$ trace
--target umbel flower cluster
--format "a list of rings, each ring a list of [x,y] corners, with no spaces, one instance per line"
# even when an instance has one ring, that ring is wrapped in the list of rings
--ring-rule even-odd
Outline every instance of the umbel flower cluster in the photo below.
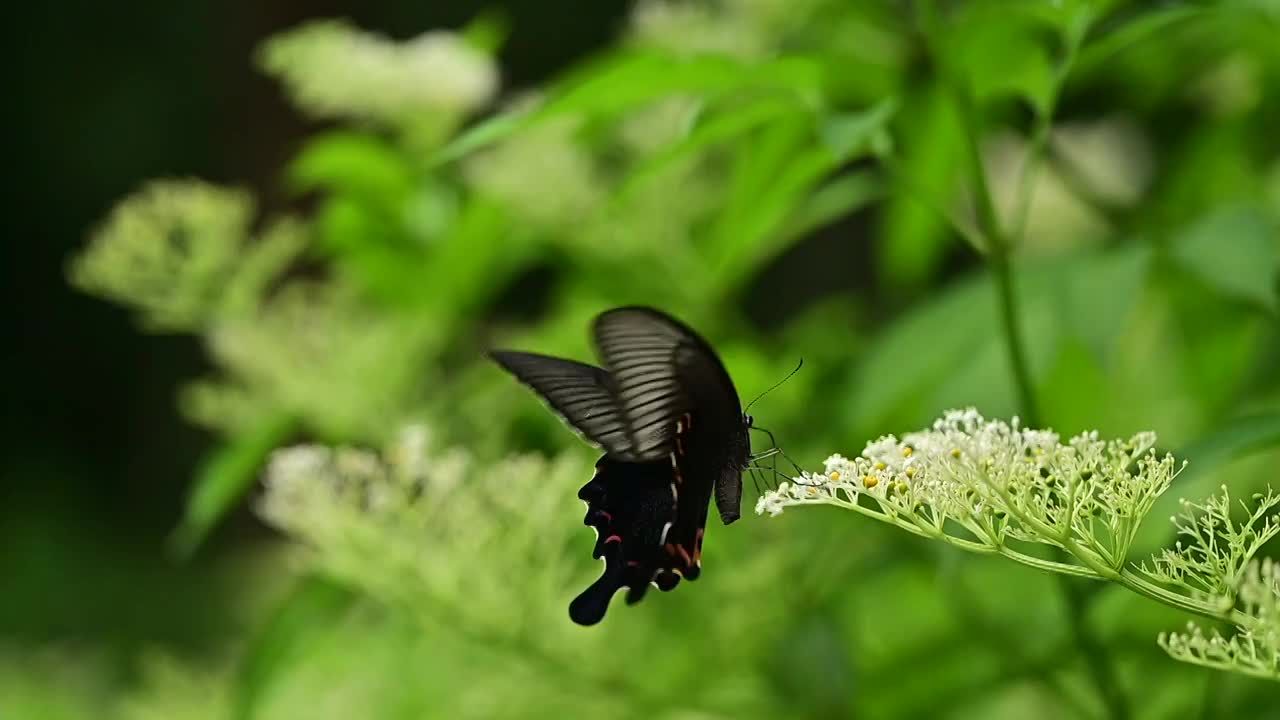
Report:
[[[573,495],[593,470],[586,454],[569,453],[553,458],[524,454],[489,461],[467,449],[444,447],[424,425],[408,426],[384,449],[306,444],[276,450],[269,460],[258,510],[264,519],[307,548],[300,558],[304,569],[359,593],[389,617],[409,620],[395,632],[396,638],[417,638],[437,656],[451,658],[446,668],[435,664],[421,681],[441,689],[430,695],[433,711],[447,717],[494,717],[508,715],[512,706],[563,709],[556,717],[611,713],[622,693],[648,717],[662,716],[672,686],[687,677],[688,667],[707,667],[723,661],[723,648],[732,647],[736,657],[764,657],[781,642],[787,627],[783,621],[799,591],[782,583],[788,569],[786,548],[766,548],[734,563],[738,572],[718,574],[718,582],[698,588],[700,603],[639,605],[629,609],[627,622],[607,623],[585,634],[565,616],[569,600],[598,575],[600,566],[590,558],[591,532],[581,523],[581,505]],[[680,707],[728,707],[727,717],[745,717],[772,701],[764,666],[745,664],[734,673],[708,680],[679,698]],[[696,626],[705,642],[694,646],[669,640],[673,612],[683,613],[674,622]],[[771,610],[740,600],[769,592],[786,600]],[[765,618],[770,629],[744,635],[744,630]],[[636,657],[648,658],[653,667],[635,674]],[[381,716],[365,707],[353,716]],[[342,685],[315,692],[341,693]]]
[[[1173,519],[1182,540],[1139,567],[1126,559],[1140,524],[1183,467],[1170,456],[1155,453],[1155,433],[1142,432],[1126,440],[1103,440],[1093,431],[1062,441],[1056,433],[985,418],[972,408],[947,412],[927,430],[871,441],[859,457],[830,456],[822,473],[807,472],[759,498],[756,513],[777,516],[789,507],[831,505],[851,510],[917,534],[977,552],[994,553],[1045,570],[1117,582],[1147,597],[1211,618],[1229,620],[1239,628],[1231,641],[1192,627],[1188,635],[1162,635],[1160,643],[1174,658],[1280,680],[1280,584],[1275,564],[1254,558],[1266,541],[1280,533],[1280,495],[1256,495],[1243,522],[1233,522],[1228,490],[1202,503],[1183,501],[1184,513]],[[1033,550],[1036,545],[1061,549],[1069,560],[1052,560]]]

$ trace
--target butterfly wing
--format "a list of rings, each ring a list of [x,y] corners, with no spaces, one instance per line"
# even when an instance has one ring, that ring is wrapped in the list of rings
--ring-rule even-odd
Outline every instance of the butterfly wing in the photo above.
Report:
[[[578,493],[588,506],[584,523],[596,529],[597,535],[592,557],[605,559],[605,568],[601,576],[570,603],[570,618],[578,624],[593,625],[602,619],[614,594],[623,587],[628,588],[626,600],[629,605],[639,601],[653,582],[663,591],[674,589],[680,579],[670,558],[661,548],[675,512],[675,499],[671,490],[674,474],[673,467],[666,461],[639,463],[618,461],[606,455],[597,462],[595,476]]]
[[[664,591],[673,589],[682,577],[692,580],[699,576],[701,548],[712,493],[726,525],[739,517],[742,469],[750,452],[740,402],[730,378],[712,348],[692,330],[658,310],[627,306],[598,315],[592,330],[604,368],[563,359],[527,353],[501,351],[490,353],[495,361],[533,389],[570,424],[605,450],[593,477],[578,494],[589,505],[584,523],[598,530],[593,556],[605,559],[605,572],[570,604],[570,617],[579,624],[590,625],[602,620],[613,594],[626,587],[628,604],[640,601],[651,583]]]
[[[615,402],[610,374],[598,367],[565,359],[530,353],[511,351],[493,351],[488,354],[498,364],[534,390],[569,424],[612,456],[622,459],[635,459],[626,423]]]
[[[593,336],[604,367],[611,377],[618,409],[625,421],[634,455],[642,460],[655,460],[669,456],[672,451],[676,420],[686,413],[695,413],[715,422],[714,427],[723,431],[722,444],[727,445],[734,428],[741,423],[741,407],[734,385],[713,349],[690,328],[661,312],[646,307],[622,307],[599,314],[593,324]]]
[[[700,573],[700,555],[708,506],[714,489],[723,521],[730,523],[739,516],[741,473],[749,448],[744,447],[746,433],[739,398],[726,370],[711,347],[690,328],[662,313],[648,308],[626,307],[605,312],[596,318],[593,331],[602,362],[612,378],[618,410],[625,420],[635,456],[655,461],[667,458],[673,470],[671,490],[675,498],[675,515],[661,542],[665,552],[683,576],[692,580]]]

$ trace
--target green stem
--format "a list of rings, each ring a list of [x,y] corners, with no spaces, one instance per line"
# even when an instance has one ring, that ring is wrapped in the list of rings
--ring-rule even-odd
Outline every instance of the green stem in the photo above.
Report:
[[[1014,281],[1008,255],[1003,248],[998,251],[993,249],[990,259],[992,269],[995,275],[1001,320],[1006,341],[1006,350],[1013,374],[1023,421],[1029,427],[1039,427],[1040,420],[1020,324],[1019,310],[1014,294]]]
[[[1147,580],[1126,567],[1120,571],[1114,579],[1128,589],[1148,598],[1193,614],[1218,621],[1225,620],[1242,627],[1249,627],[1254,620],[1248,614],[1232,609],[1225,612],[1212,605],[1166,589]]]

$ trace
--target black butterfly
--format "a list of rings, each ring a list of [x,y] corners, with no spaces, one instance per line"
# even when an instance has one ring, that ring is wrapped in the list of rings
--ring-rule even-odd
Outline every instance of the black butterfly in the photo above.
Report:
[[[570,619],[587,626],[601,621],[614,593],[626,586],[628,605],[641,601],[651,583],[664,592],[675,588],[681,577],[694,581],[701,573],[700,559],[708,507],[713,491],[722,522],[727,525],[739,519],[743,472],[748,468],[751,455],[749,435],[752,419],[744,415],[733,383],[713,349],[689,327],[661,312],[647,307],[622,307],[599,314],[593,324],[593,336],[603,368],[570,360],[522,352],[493,351],[491,358],[534,390],[572,426],[605,451],[592,478],[577,495],[588,504],[584,523],[598,530],[593,556],[606,559],[603,575],[570,603]]]

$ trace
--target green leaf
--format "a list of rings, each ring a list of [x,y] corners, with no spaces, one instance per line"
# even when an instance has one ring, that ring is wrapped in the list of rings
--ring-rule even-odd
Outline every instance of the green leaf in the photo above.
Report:
[[[461,33],[464,40],[473,47],[490,55],[496,55],[505,43],[511,32],[511,19],[507,12],[493,9],[483,11],[463,28]]]
[[[296,427],[296,421],[290,416],[282,414],[268,417],[234,435],[201,463],[181,521],[171,537],[171,546],[180,557],[189,557],[204,539],[212,528],[237,504],[256,478],[256,474],[271,451],[281,444]]]
[[[938,86],[906,97],[903,110],[896,115],[899,154],[894,161],[915,187],[897,186],[880,214],[876,253],[878,271],[884,275],[890,288],[912,288],[928,280],[939,267],[952,243],[946,220],[913,193],[922,192],[944,207],[950,205],[955,180],[961,162],[962,132],[957,116],[946,92]]]
[[[1115,29],[1106,32],[1100,37],[1090,40],[1081,51],[1077,64],[1080,72],[1088,72],[1100,66],[1112,58],[1114,54],[1157,35],[1182,22],[1201,15],[1206,12],[1205,8],[1188,5],[1173,5],[1168,7],[1141,12],[1133,19]]]
[[[498,142],[526,127],[532,122],[535,114],[527,109],[519,109],[492,116],[467,129],[437,151],[430,161],[430,165],[434,167],[452,162]]]
[[[1274,314],[1280,301],[1277,295],[1277,284],[1280,277],[1280,229],[1262,212],[1249,208],[1235,208],[1218,211],[1201,220],[1175,238],[1171,244],[1171,256],[1190,272],[1224,295],[1256,305]]]
[[[358,597],[353,591],[321,575],[314,574],[299,578],[287,597],[278,605],[272,616],[252,640],[240,663],[234,689],[234,719],[239,720],[253,720],[260,702],[273,683],[290,665],[305,656],[309,644],[328,633],[354,604]]]
[[[1280,447],[1280,411],[1237,418],[1218,425],[1215,429],[1174,451],[1173,456],[1188,463],[1175,480],[1173,486],[1157,501],[1143,526],[1131,552],[1131,557],[1141,557],[1166,543],[1174,531],[1167,519],[1178,511],[1180,498],[1201,499],[1213,494],[1222,483],[1217,474],[1233,462],[1259,452]]]
[[[813,187],[836,166],[835,159],[825,147],[811,145],[808,141],[810,130],[806,123],[776,123],[755,137],[755,141],[742,148],[736,160],[728,198],[717,220],[711,251],[719,287],[730,287],[739,282],[779,249],[774,233]],[[761,242],[768,237],[775,242]]]
[[[917,426],[948,407],[976,404],[992,417],[1014,411],[1014,397],[1003,330],[997,312],[997,296],[988,273],[963,280],[909,310],[883,330],[851,380],[848,423],[863,435],[874,435],[891,429]],[[1146,271],[1144,253],[1126,247],[1116,251],[1091,253],[1015,269],[1021,328],[1033,380],[1049,375],[1093,375],[1093,369],[1063,366],[1063,352],[1074,354],[1098,347],[1106,349],[1115,341],[1105,336],[1124,326]],[[1093,319],[1101,329],[1078,331],[1069,320],[1078,307],[1100,313],[1103,317]],[[1104,353],[1093,359],[1101,368]]]
[[[1015,96],[1024,99],[1040,114],[1046,113],[1052,106],[1057,87],[1055,64],[1045,40],[1046,23],[1034,14],[1019,12],[1004,2],[970,6],[950,30],[944,44],[949,60],[963,72],[976,99],[981,103]]]
[[[355,131],[341,130],[322,134],[309,142],[288,167],[288,179],[291,186],[298,191],[323,191],[353,195],[372,205],[387,208],[396,208],[412,190],[414,181],[413,173],[402,154],[378,135]]]
[[[1176,456],[1187,461],[1189,465],[1176,480],[1175,487],[1180,492],[1189,492],[1189,496],[1198,497],[1206,493],[1190,493],[1191,487],[1201,487],[1200,479],[1209,476],[1216,470],[1235,460],[1256,452],[1280,446],[1280,411],[1249,416],[1228,421],[1208,434],[1191,442],[1176,452]]]
[[[749,63],[719,56],[676,57],[656,52],[627,52],[611,57],[560,83],[561,90],[537,114],[544,117],[579,114],[597,118],[615,115],[665,97],[686,93],[712,97],[746,89],[771,89],[815,101],[820,96],[822,75],[820,64],[809,58],[790,56],[757,63]]]
[[[1098,408],[1105,407],[1109,396],[1110,382],[1091,347],[1077,338],[1068,338],[1060,345],[1055,361],[1038,384],[1037,395],[1043,423],[1066,435],[1096,428],[1099,422]]]
[[[832,153],[836,162],[844,162],[870,151],[875,147],[887,142],[887,140],[878,140],[878,136],[885,134],[886,128],[898,110],[898,100],[891,97],[864,111],[853,113],[843,113],[830,116],[823,123],[820,131],[825,144]]]
[[[1057,303],[1058,317],[1056,322],[1069,328],[1071,336],[1084,343],[1095,355],[1095,361],[1105,366],[1109,361],[1119,338],[1130,321],[1130,311],[1142,291],[1150,270],[1151,254],[1149,246],[1141,242],[1130,242],[1112,251],[1092,254],[1064,261],[1060,272],[1051,274],[1043,280],[1052,284],[1051,300]]]
[[[808,115],[808,110],[794,101],[781,98],[764,98],[745,107],[734,107],[722,112],[709,113],[681,140],[668,146],[643,163],[633,171],[618,194],[622,199],[631,196],[639,188],[660,178],[663,172],[713,148],[733,141],[750,132],[770,123]]]
[[[869,205],[881,196],[883,189],[880,177],[868,171],[860,171],[843,174],[831,180],[809,193],[784,224],[778,233],[782,241],[803,237],[862,207]]]
[[[556,117],[579,116],[597,120],[614,118],[630,110],[667,97],[684,94],[695,95],[709,103],[731,93],[749,90],[761,90],[799,99],[811,107],[818,105],[822,86],[822,65],[810,58],[792,56],[756,63],[750,63],[719,56],[678,57],[647,51],[629,51],[611,55],[561,79],[550,92],[550,98],[538,108],[501,114],[470,128],[445,146],[433,157],[433,165],[451,162],[512,135],[536,123]]]
[[[890,99],[864,111],[827,117],[817,129],[817,143],[809,114],[777,115],[747,142],[738,145],[727,199],[716,223],[712,238],[711,254],[719,287],[731,287],[741,282],[798,236],[788,221],[803,212],[816,188],[833,170],[860,154],[869,153],[896,110],[896,102]],[[850,193],[839,201],[849,205],[866,200],[862,187],[843,186]],[[822,199],[829,202],[833,196],[827,195]]]
[[[958,364],[966,362],[994,328],[993,317],[995,298],[989,279],[974,277],[946,289],[899,317],[880,334],[853,376],[845,426],[855,428],[859,436],[872,436],[893,428],[910,428],[935,415],[940,408],[931,407],[928,399],[947,375],[954,372]]]

